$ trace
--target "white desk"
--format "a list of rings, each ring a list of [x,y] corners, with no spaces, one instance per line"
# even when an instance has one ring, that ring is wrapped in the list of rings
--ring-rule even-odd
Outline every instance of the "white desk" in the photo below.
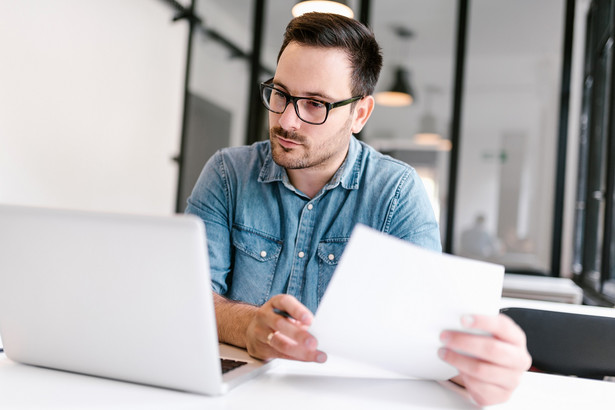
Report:
[[[87,408],[108,409],[223,409],[227,410],[266,409],[320,410],[329,409],[476,409],[458,387],[448,382],[441,383],[429,381],[343,377],[332,376],[337,373],[329,367],[317,375],[314,366],[298,363],[282,362],[268,373],[241,386],[222,397],[209,397],[116,381],[17,364],[0,354],[0,409],[82,409]],[[615,383],[588,380],[532,373],[527,373],[511,400],[505,404],[491,407],[495,409],[573,409],[612,410],[615,405]]]
[[[0,409],[82,409],[86,408],[109,409],[213,409],[237,410],[266,409],[321,410],[339,408],[351,410],[371,409],[476,409],[462,389],[449,382],[440,382],[369,377],[359,377],[354,369],[334,360],[325,365],[298,363],[283,361],[267,373],[233,390],[224,397],[209,397],[23,365],[14,363],[0,353]],[[489,409],[517,410],[548,409],[571,409],[615,410],[615,383],[526,372],[520,385],[509,402]],[[502,299],[502,307],[517,306],[615,317],[615,309],[511,299]]]

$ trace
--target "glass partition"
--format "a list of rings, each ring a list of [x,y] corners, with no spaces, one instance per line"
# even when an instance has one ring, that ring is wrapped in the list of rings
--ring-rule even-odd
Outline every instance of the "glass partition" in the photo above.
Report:
[[[546,0],[538,2],[531,0],[473,0],[470,7],[464,87],[455,225],[454,252],[461,255],[501,263],[511,272],[549,273],[551,268],[551,253],[560,93],[565,4],[565,0]]]
[[[455,210],[447,210],[449,181],[458,17],[458,2],[447,0],[356,0],[349,3],[358,19],[361,4],[369,4],[368,21],[383,49],[384,67],[375,92],[388,91],[400,75],[412,91],[412,104],[395,107],[377,104],[371,119],[358,137],[378,149],[412,165],[423,179],[441,228],[443,243],[449,211],[454,213],[452,253],[504,264],[509,271],[550,272],[557,153],[565,5],[567,0],[474,0],[470,2],[459,137]],[[220,142],[226,145],[244,144],[249,105],[250,69],[250,58],[238,57],[210,36],[197,33],[193,39],[193,56],[190,92],[215,104],[229,115],[226,135]],[[257,1],[231,0],[198,0],[197,11],[206,26],[217,30],[250,55],[252,51],[254,10]],[[294,0],[265,0],[260,55],[261,72],[257,83],[273,75],[284,29],[290,20]],[[261,130],[252,131],[255,140],[267,138],[265,110],[260,107]],[[220,114],[212,121],[217,122],[227,114]]]
[[[372,117],[361,134],[361,138],[376,148],[412,165],[423,180],[441,228],[442,238],[445,230],[450,140],[450,120],[453,91],[455,43],[457,12],[456,3],[449,0],[410,0],[402,2],[394,0],[371,1],[370,23],[383,50],[384,64],[380,79],[376,89],[377,102]],[[380,104],[378,93],[391,89],[400,68],[404,71],[412,93],[411,105],[391,106]]]

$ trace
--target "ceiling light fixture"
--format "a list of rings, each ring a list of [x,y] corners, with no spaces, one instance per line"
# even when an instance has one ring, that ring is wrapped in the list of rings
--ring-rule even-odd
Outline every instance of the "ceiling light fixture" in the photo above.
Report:
[[[384,106],[393,107],[398,107],[410,105],[414,100],[414,92],[409,79],[410,75],[409,71],[400,66],[396,68],[394,81],[391,87],[386,91],[379,92],[375,94],[376,103]]]
[[[419,132],[415,134],[414,139],[417,144],[424,145],[435,145],[441,140],[441,136],[437,133],[437,129],[436,118],[430,111],[426,111],[421,117],[419,121]]]
[[[401,25],[396,25],[391,27],[393,33],[398,41],[390,41],[398,50],[392,54],[397,63],[392,65],[395,67],[393,84],[388,90],[375,93],[375,99],[377,104],[390,107],[400,107],[407,106],[413,103],[416,98],[415,92],[411,84],[409,69],[405,68],[408,57],[407,41],[414,37],[414,32],[410,29]]]
[[[419,124],[419,132],[414,135],[414,141],[417,145],[434,147],[436,149],[442,151],[449,151],[451,148],[451,141],[442,137],[437,131],[436,117],[429,112],[422,115]]]
[[[339,14],[350,18],[354,18],[354,12],[346,3],[346,1],[334,1],[326,0],[322,1],[312,0],[300,1],[293,7],[291,12],[294,17],[297,17],[303,14],[311,12],[317,12]]]
[[[437,86],[426,86],[425,99],[425,108],[423,113],[420,117],[418,131],[413,138],[414,142],[418,145],[434,147],[436,149],[442,151],[449,151],[451,148],[451,141],[442,137],[438,131],[437,117],[433,113],[431,107],[432,95],[441,91]]]

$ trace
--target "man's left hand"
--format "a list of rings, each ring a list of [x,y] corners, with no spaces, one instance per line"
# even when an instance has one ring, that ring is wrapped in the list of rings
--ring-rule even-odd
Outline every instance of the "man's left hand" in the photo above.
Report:
[[[501,314],[497,316],[482,316],[478,315],[466,316],[462,317],[462,324],[468,329],[484,331],[489,336],[447,330],[442,332],[440,337],[444,345],[439,352],[441,358],[458,369],[459,375],[452,380],[464,386],[474,401],[481,406],[497,404],[508,400],[519,383],[522,375],[531,365],[532,360],[527,350],[525,334],[519,326],[506,315]]]

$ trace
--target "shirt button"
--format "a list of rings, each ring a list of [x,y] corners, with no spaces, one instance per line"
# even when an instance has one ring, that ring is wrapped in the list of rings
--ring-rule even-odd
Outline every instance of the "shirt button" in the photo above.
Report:
[[[335,257],[333,254],[329,254],[328,257],[329,260],[332,261],[336,258]]]
[[[267,256],[267,252],[263,250],[263,251],[260,252],[260,256],[264,258],[265,257]]]
[[[298,254],[299,259],[300,258],[303,258],[305,255],[306,254],[302,251],[301,250]]]
[[[312,210],[313,208],[313,203],[312,205],[311,203],[307,205],[308,210]]]

